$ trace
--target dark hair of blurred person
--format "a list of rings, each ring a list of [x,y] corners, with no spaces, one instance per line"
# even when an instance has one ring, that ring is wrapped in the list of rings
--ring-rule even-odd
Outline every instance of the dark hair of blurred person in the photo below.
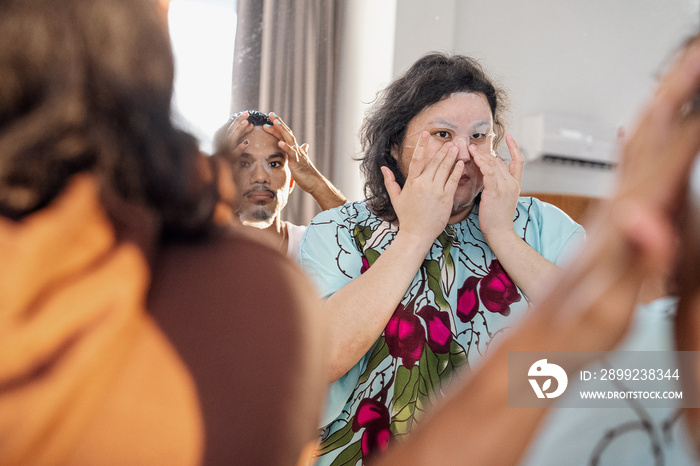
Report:
[[[75,6],[42,2],[4,1],[2,19],[3,39],[0,43],[2,74],[0,89],[3,104],[0,108],[0,149],[3,155],[0,161],[0,213],[8,218],[19,219],[45,206],[53,200],[75,173],[89,170],[100,182],[102,197],[111,216],[119,222],[119,207],[110,204],[117,199],[147,208],[161,223],[166,234],[190,234],[202,229],[209,219],[215,200],[215,190],[196,183],[192,177],[198,149],[195,138],[173,126],[170,119],[174,67],[166,27],[153,8],[129,4],[119,8],[112,2],[76,2]],[[135,16],[134,7],[144,11]]]

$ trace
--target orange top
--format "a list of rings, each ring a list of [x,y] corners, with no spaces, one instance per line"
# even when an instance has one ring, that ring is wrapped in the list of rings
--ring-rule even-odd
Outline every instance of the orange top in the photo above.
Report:
[[[0,396],[0,463],[5,464],[198,464],[203,456],[203,425],[195,386],[189,373],[171,345],[144,309],[151,273],[141,250],[131,243],[117,243],[112,225],[102,209],[94,180],[84,175],[74,178],[64,193],[48,207],[19,222],[0,219]]]

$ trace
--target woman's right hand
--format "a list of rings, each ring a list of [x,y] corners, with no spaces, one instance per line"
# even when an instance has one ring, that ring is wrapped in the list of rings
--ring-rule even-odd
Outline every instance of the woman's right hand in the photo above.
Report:
[[[435,154],[426,153],[430,134],[424,130],[420,136],[410,162],[405,184],[402,189],[397,183],[394,175],[388,167],[382,167],[385,185],[398,219],[400,232],[411,236],[420,241],[433,242],[445,228],[452,212],[454,195],[465,164],[461,160],[455,164],[458,152],[457,146],[450,142],[445,143]]]

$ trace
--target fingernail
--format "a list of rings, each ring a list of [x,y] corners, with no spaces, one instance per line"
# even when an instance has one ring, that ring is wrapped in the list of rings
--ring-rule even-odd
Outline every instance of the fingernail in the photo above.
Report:
[[[281,124],[281,122],[279,119],[277,120],[276,121],[277,124]]]
[[[269,124],[267,124],[266,122],[265,127],[270,127],[273,125]]]
[[[274,112],[271,113],[273,117],[277,118],[277,114]]]

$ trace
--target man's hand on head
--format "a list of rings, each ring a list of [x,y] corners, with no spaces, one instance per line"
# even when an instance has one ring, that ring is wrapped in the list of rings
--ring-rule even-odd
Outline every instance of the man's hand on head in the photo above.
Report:
[[[288,164],[293,178],[298,186],[306,192],[312,194],[316,190],[319,185],[324,184],[324,177],[316,168],[311,161],[309,157],[309,143],[299,144],[289,126],[284,123],[281,118],[274,113],[270,113],[269,116],[274,126],[265,126],[264,130],[273,135],[279,139],[278,146],[288,155]]]
[[[253,130],[254,126],[248,121],[249,113],[247,112],[242,112],[231,124],[227,130],[221,151],[227,153],[235,155],[241,151],[244,148],[245,136]]]
[[[269,117],[273,124],[262,128],[279,140],[278,145],[287,155],[287,162],[293,179],[300,188],[313,196],[321,209],[325,210],[343,205],[348,201],[343,195],[313,164],[309,156],[309,143],[299,144],[291,129],[285,124],[279,116],[270,112]]]

